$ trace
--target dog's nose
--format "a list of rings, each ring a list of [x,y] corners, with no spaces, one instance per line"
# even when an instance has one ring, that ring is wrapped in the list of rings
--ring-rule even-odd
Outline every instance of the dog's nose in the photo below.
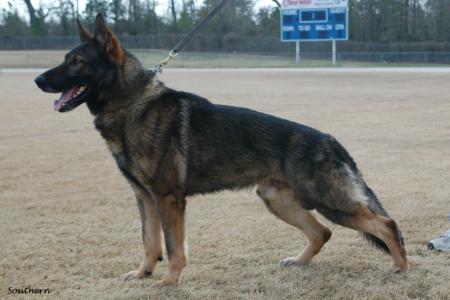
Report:
[[[40,76],[39,74],[39,76],[35,78],[35,82],[39,88],[43,89],[47,80],[45,76],[41,74]]]

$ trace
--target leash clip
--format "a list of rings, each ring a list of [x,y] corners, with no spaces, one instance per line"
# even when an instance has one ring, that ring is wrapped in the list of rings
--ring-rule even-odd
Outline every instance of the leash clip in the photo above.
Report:
[[[157,73],[162,74],[163,68],[164,67],[160,64],[159,64],[155,65],[155,66],[153,70],[154,73]]]
[[[170,51],[168,56],[158,64],[154,67],[154,72],[162,74],[163,68],[163,66],[167,65],[170,61],[178,55],[178,53],[173,50],[171,51]]]

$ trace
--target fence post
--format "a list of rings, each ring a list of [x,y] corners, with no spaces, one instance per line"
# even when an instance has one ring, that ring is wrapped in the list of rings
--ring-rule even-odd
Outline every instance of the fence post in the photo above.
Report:
[[[336,40],[333,40],[332,43],[332,63],[334,67],[336,64]]]

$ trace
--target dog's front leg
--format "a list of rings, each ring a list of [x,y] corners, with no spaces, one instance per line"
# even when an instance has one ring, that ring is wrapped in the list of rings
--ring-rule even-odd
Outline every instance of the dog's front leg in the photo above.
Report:
[[[141,279],[150,275],[154,272],[157,262],[162,260],[162,232],[161,223],[156,203],[147,192],[142,190],[138,187],[133,186],[135,191],[142,222],[142,234],[144,253],[143,259],[138,270],[129,272],[125,276],[125,280]]]
[[[178,196],[173,194],[160,198],[157,202],[158,209],[163,229],[167,253],[169,260],[168,269],[162,280],[157,284],[160,286],[176,286],[180,279],[181,273],[187,262],[184,246],[185,246],[185,208],[186,204],[184,196]]]

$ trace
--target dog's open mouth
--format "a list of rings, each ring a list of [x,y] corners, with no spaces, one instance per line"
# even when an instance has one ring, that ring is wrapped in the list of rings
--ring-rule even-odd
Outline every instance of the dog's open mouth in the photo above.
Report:
[[[74,108],[83,102],[80,100],[82,100],[86,94],[88,89],[87,90],[87,85],[76,85],[76,86],[63,92],[59,99],[54,101],[54,108],[56,111],[63,112],[68,111]]]

